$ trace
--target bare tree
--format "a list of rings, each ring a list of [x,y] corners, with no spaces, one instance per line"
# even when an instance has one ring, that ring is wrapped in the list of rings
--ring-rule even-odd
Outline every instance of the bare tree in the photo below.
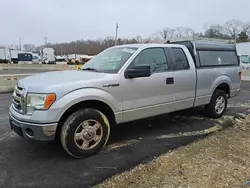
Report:
[[[185,37],[188,36],[193,35],[194,31],[194,30],[189,27],[178,27],[174,29],[174,33],[177,38]]]
[[[151,41],[150,37],[145,38],[143,39],[143,43],[150,43],[150,39]]]
[[[160,33],[161,37],[165,40],[171,37],[172,35],[172,30],[169,28],[164,28]]]
[[[188,27],[184,27],[183,30],[184,36],[189,36],[194,34],[194,30],[192,28]]]
[[[32,44],[24,44],[23,47],[25,51],[31,52],[35,50],[36,48],[36,46]]]
[[[206,24],[205,29],[205,37],[212,38],[223,38],[224,36],[224,27],[218,24],[214,24],[210,25]]]
[[[240,30],[242,25],[241,21],[234,19],[232,20],[230,20],[226,22],[224,28],[227,33],[234,39],[236,39],[236,38],[240,32]]]
[[[224,33],[224,29],[222,25],[218,24],[213,24],[215,25],[211,25],[210,28],[211,29],[214,31],[217,36],[218,36]]]
[[[161,34],[160,36],[158,32],[156,33],[154,33],[149,36],[149,42],[153,43],[157,42],[155,43],[161,42],[165,43],[164,42],[162,39]]]
[[[143,43],[143,38],[140,36],[136,36],[135,38],[138,44],[139,43]]]
[[[19,50],[19,46],[17,45],[9,45],[8,47],[11,49],[17,50],[18,48]]]
[[[175,36],[178,38],[180,38],[184,36],[184,28],[182,27],[179,27],[175,28]]]

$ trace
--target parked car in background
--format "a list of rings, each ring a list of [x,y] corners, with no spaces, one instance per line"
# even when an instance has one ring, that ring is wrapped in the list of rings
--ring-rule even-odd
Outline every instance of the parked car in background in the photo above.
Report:
[[[240,58],[241,66],[241,68],[246,70],[250,70],[250,61],[249,63],[250,59],[250,42],[245,42],[243,43],[238,43],[236,44],[237,52]]]
[[[244,70],[250,70],[250,56],[248,55],[241,55],[240,58],[241,68]]]
[[[18,53],[18,64],[33,64],[33,57],[31,52],[25,52],[21,53]]]
[[[66,55],[64,56],[57,56],[55,57],[56,63],[57,64],[67,64],[68,62],[69,61],[67,56]]]
[[[19,135],[26,138],[43,141],[48,141],[56,139],[60,140],[65,151],[76,158],[87,157],[99,152],[107,143],[110,133],[110,127],[118,124],[203,105],[208,116],[212,118],[220,118],[225,113],[228,99],[239,95],[241,78],[240,65],[237,55],[235,45],[200,42],[183,41],[173,44],[133,44],[113,47],[105,50],[83,65],[81,71],[61,71],[44,73],[20,79],[13,95],[13,102],[10,108],[10,126]]]

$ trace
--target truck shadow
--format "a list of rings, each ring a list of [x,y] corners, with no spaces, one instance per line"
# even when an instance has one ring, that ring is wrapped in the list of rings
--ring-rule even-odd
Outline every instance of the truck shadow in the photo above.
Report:
[[[129,140],[138,139],[143,139],[149,137],[157,137],[155,136],[170,134],[186,132],[197,131],[209,128],[213,125],[214,121],[209,119],[205,117],[204,108],[202,107],[198,107],[196,108],[188,109],[164,115],[157,116],[150,118],[136,121],[118,125],[112,127],[110,139],[108,143],[111,144],[118,142]]]

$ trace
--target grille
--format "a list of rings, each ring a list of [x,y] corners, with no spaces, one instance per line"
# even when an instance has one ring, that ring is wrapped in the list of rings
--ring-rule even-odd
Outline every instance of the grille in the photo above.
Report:
[[[16,86],[14,90],[13,96],[13,100],[12,100],[14,108],[15,108],[15,110],[21,113],[24,113],[24,106],[25,108],[24,102],[25,104],[24,98],[24,94],[25,90],[22,88],[18,86]]]

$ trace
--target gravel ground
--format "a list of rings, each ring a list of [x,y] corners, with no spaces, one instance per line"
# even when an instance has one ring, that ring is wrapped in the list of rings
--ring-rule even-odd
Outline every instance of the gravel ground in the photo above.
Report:
[[[129,171],[113,177],[109,179],[102,184],[95,186],[101,188],[117,187],[121,188],[146,187],[185,188],[189,187],[196,188],[223,188],[250,187],[250,124],[250,114],[245,118],[236,119],[234,126],[205,138],[187,146],[173,151],[169,153],[165,154],[146,164],[142,164]]]

